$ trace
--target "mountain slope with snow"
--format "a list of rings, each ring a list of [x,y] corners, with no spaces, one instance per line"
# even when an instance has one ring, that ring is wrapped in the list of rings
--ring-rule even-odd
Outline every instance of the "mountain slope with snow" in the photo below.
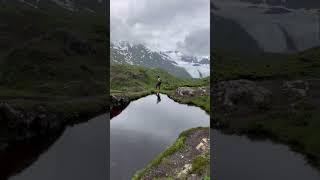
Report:
[[[184,68],[193,78],[201,78],[206,77],[210,75],[210,58],[205,56],[201,57],[197,56],[191,56],[183,55],[181,52],[177,51],[167,51],[165,52],[159,52],[163,55],[169,59],[175,62],[177,66]]]
[[[125,41],[111,43],[110,51],[111,53],[111,63],[124,64],[139,65],[147,67],[156,68],[160,68],[178,77],[189,78],[200,78],[209,76],[210,69],[209,65],[210,61],[208,57],[200,57],[186,56],[181,53],[177,51],[156,52],[151,50],[145,46],[141,44],[131,44]]]

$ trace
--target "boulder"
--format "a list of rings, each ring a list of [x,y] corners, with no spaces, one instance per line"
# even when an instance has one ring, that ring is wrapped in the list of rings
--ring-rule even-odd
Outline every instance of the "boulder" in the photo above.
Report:
[[[202,87],[178,87],[176,90],[176,94],[180,95],[181,96],[198,96],[209,95],[210,93],[210,87],[208,86],[204,86]]]
[[[0,122],[2,126],[1,128],[7,130],[1,135],[4,140],[16,141],[20,141],[34,137],[38,135],[42,135],[56,132],[63,128],[64,124],[63,120],[56,115],[57,114],[47,112],[45,107],[39,106],[27,112],[19,111],[15,109],[7,103],[0,103]]]
[[[1,103],[0,106],[0,115],[1,119],[8,121],[13,121],[19,119],[21,116],[21,114],[6,103]]]
[[[195,92],[195,90],[189,87],[179,87],[176,89],[176,93],[180,95],[181,96],[187,96],[185,95],[189,96],[193,96]]]
[[[309,87],[309,83],[307,81],[301,80],[295,80],[293,81],[285,81],[283,84],[283,89],[289,96],[297,98],[302,98],[307,96],[308,95]]]
[[[259,109],[264,108],[268,108],[271,103],[272,99],[272,92],[267,89],[263,87],[257,85],[255,82],[247,80],[231,80],[229,81],[223,81],[218,83],[213,90],[213,94],[214,94],[213,98],[216,105],[221,106],[229,110],[233,110],[238,108],[239,106],[256,107]]]
[[[210,95],[210,88],[208,87],[198,87],[197,92],[198,93],[201,95]]]
[[[130,101],[130,99],[128,97],[124,96],[119,96],[111,95],[110,112],[110,118],[112,118],[120,114],[122,111],[123,110],[129,105]]]

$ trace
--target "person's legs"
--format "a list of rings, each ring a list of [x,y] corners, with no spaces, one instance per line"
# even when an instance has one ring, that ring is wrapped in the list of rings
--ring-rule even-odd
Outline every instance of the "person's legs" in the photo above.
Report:
[[[156,85],[156,89],[160,89],[160,84],[162,84],[158,82]]]

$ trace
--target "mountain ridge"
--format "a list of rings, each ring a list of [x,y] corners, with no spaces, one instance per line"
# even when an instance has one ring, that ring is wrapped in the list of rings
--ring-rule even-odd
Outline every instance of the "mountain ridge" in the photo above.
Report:
[[[112,42],[110,46],[111,50],[111,63],[122,64],[139,65],[152,68],[160,68],[164,70],[177,77],[189,78],[191,77],[196,78],[200,78],[202,73],[204,78],[209,75],[209,69],[210,59],[209,57],[205,57],[187,56],[178,51],[154,51],[142,44],[136,44],[130,43],[126,41],[119,41],[117,42]]]

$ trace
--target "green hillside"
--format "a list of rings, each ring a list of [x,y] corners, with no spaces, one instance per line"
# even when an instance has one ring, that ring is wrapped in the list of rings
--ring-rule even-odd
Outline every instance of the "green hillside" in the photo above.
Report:
[[[105,32],[107,28],[104,14],[94,14],[83,12],[73,13],[57,6],[52,3],[45,4],[47,1],[40,2],[45,3],[41,8],[35,9],[20,2],[12,1],[0,4],[0,102],[6,102],[12,107],[26,112],[33,111],[35,107],[40,105],[52,113],[61,114],[65,117],[70,117],[96,115],[98,111],[104,110],[108,101],[106,93],[108,91],[106,82],[107,70],[106,47],[105,42],[107,41]]]
[[[185,97],[181,97],[176,94],[176,89],[179,87],[189,87],[193,88],[204,87],[210,87],[210,76],[202,79],[184,79],[178,78],[172,75],[167,72],[160,69],[152,68],[154,69],[139,66],[127,65],[117,65],[111,65],[110,70],[110,85],[111,89],[110,91],[112,95],[119,95],[132,97],[133,99],[153,93],[156,91],[155,86],[157,79],[158,74],[162,78],[162,83],[160,92],[164,93],[168,95],[173,99],[181,103],[193,105],[200,107],[209,113],[210,111],[210,98],[209,94],[202,96],[195,95],[190,97],[186,96]]]
[[[128,92],[132,92],[147,91],[154,90],[158,75],[161,77],[162,81],[161,89],[166,90],[174,90],[178,87],[183,86],[203,86],[208,85],[209,81],[209,77],[202,79],[184,79],[178,78],[174,76],[163,70],[156,68],[147,68],[139,66],[127,65],[113,64],[110,68],[110,75],[111,91],[114,92],[119,91]]]
[[[261,53],[254,55],[237,53],[230,51],[215,49],[212,54],[215,59],[213,66],[214,71],[212,73],[213,78],[217,80],[239,79],[241,78],[254,80],[269,79],[279,79],[310,78],[320,78],[320,59],[319,61],[320,53],[320,48],[314,48],[305,51],[293,54],[281,54]]]
[[[0,27],[0,37],[3,43],[0,47],[0,93],[2,96],[11,95],[54,95],[73,96],[94,95],[105,93],[106,56],[105,47],[105,20],[103,16],[83,14],[71,14],[65,11],[61,14],[51,11],[50,13],[28,7],[3,6],[0,7],[0,15],[3,26]]]

